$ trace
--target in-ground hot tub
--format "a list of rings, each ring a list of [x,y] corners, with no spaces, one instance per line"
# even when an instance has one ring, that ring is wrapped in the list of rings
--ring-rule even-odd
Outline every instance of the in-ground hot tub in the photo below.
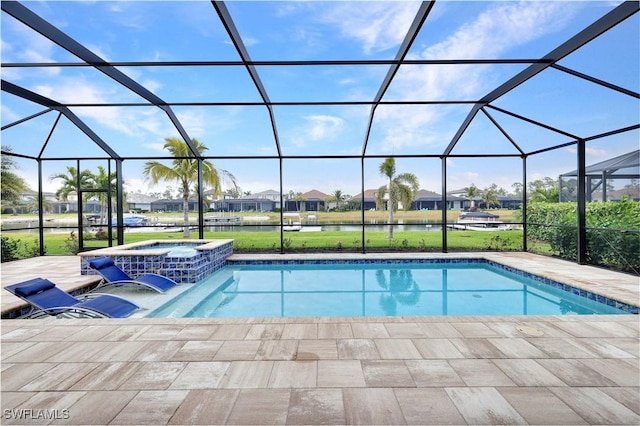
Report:
[[[233,240],[206,240],[185,239],[181,240],[151,240],[79,253],[82,258],[81,263],[81,275],[98,274],[89,267],[89,261],[95,258],[105,256],[111,257],[116,265],[135,278],[148,273],[155,273],[163,275],[172,279],[179,283],[195,283],[205,278],[220,268],[225,264],[226,258],[233,254]]]

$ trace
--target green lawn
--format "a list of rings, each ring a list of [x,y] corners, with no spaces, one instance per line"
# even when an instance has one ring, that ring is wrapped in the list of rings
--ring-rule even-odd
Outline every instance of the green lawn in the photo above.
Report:
[[[357,252],[362,250],[362,233],[358,231],[324,231],[320,232],[284,232],[284,251],[299,252],[329,251],[334,252],[346,251]],[[395,231],[393,240],[389,240],[386,231],[367,231],[365,235],[366,247],[367,251],[441,251],[443,234],[439,231]],[[522,250],[522,231],[512,230],[495,232],[461,231],[451,231],[447,233],[448,249],[453,251],[470,250]],[[250,252],[280,252],[280,232],[205,232],[204,239],[234,239],[234,253]],[[69,233],[45,233],[46,255],[62,255],[71,253],[68,247]],[[147,240],[182,239],[182,233],[146,232],[126,232],[125,243],[130,243]],[[34,244],[37,236],[31,233],[2,233],[7,238],[20,240],[22,244]],[[107,240],[85,240],[85,249],[107,247]],[[197,238],[197,232],[192,232],[191,238]]]

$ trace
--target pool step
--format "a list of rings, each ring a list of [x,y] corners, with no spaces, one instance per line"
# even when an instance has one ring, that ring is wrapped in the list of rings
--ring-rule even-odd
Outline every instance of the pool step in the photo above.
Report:
[[[188,317],[191,311],[205,300],[219,288],[227,285],[233,281],[233,271],[229,270],[222,270],[213,278],[204,283],[193,287],[187,290],[178,296],[173,300],[161,306],[148,315],[147,317],[161,318],[164,317]],[[179,300],[182,303],[174,303]]]

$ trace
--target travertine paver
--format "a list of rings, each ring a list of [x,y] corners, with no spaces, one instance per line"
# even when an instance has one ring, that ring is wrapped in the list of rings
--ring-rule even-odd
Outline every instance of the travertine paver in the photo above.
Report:
[[[170,389],[213,389],[218,388],[221,381],[230,365],[230,362],[189,362],[169,386]]]
[[[392,389],[388,388],[364,388],[350,388],[343,390],[345,409],[347,424],[369,425],[378,424],[401,424],[405,423],[404,417]]]
[[[273,366],[274,361],[232,361],[220,385],[223,388],[266,388]]]
[[[295,358],[295,355],[298,350],[298,340],[289,339],[285,340],[269,340],[257,341],[259,344],[258,348],[254,356],[256,360],[290,360]]]
[[[362,360],[367,359],[380,359],[380,355],[373,339],[339,339],[337,344],[339,359],[358,359]]]
[[[587,424],[585,419],[581,417],[560,399],[545,387],[524,387],[520,388],[512,387],[497,389],[500,393],[518,412],[529,424],[542,425],[580,425]]]
[[[465,421],[453,402],[444,389],[440,388],[432,388],[430,389],[395,389],[394,392],[397,400],[400,406],[407,424],[422,425],[457,425],[464,424]]]
[[[233,340],[231,341],[225,341],[215,354],[214,359],[220,361],[227,360],[231,361],[236,360],[252,360],[256,358],[256,354],[260,345],[260,341],[254,340],[239,341]]]
[[[492,362],[499,368],[515,383],[519,386],[562,386],[566,384],[563,381],[542,366],[534,360],[530,359],[497,359]]]
[[[570,387],[558,388],[554,387],[549,389],[588,422],[592,424],[640,424],[640,415],[621,404],[599,389],[591,387]]]
[[[94,391],[85,394],[73,404],[74,410],[68,412],[68,417],[66,420],[64,414],[52,424],[67,424],[78,425],[101,424],[109,424],[138,393],[135,391]]]
[[[287,416],[291,394],[289,389],[245,389],[240,391],[228,420],[228,424],[251,425],[285,424]]]
[[[637,316],[624,315],[596,316],[329,318],[210,319],[38,320],[3,320],[0,328],[2,424],[43,424],[49,421],[18,419],[20,413],[50,410],[68,414],[68,418],[57,418],[52,424],[430,424],[612,424],[635,425],[640,424],[640,322]],[[575,274],[575,282],[610,276],[606,272],[527,254],[492,254],[515,267],[527,267],[554,278]],[[627,282],[630,298],[639,295]],[[607,286],[627,280],[615,278]]]
[[[325,339],[321,340],[300,340],[298,346],[296,357],[297,360],[312,359],[338,359],[338,354],[337,343],[335,339]]]
[[[287,419],[287,424],[296,425],[338,425],[345,424],[345,417],[342,389],[292,389]]]
[[[167,424],[171,418],[187,396],[188,391],[184,390],[175,390],[161,391],[140,391],[135,396],[119,413],[110,424],[118,425],[151,424]]]
[[[464,358],[464,356],[449,339],[433,338],[428,339],[413,339],[414,345],[418,350],[424,359],[441,359],[460,358]]]
[[[415,387],[416,385],[404,361],[396,360],[366,360],[361,362],[366,384],[369,387]]]
[[[317,361],[275,361],[271,373],[268,385],[271,388],[312,388],[316,387],[317,369]]]
[[[237,397],[240,391],[227,389],[217,390],[199,390],[191,390],[184,399],[170,420],[169,424],[181,425],[196,424],[200,425],[217,424],[225,424]]]
[[[478,359],[455,359],[448,362],[464,382],[469,386],[515,386],[514,382],[490,360]]]
[[[71,390],[83,390],[87,391],[96,390],[102,390],[107,391],[119,389],[122,384],[128,380],[143,364],[138,362],[117,362],[109,363],[102,363],[88,374],[71,386]]]
[[[508,425],[525,424],[526,422],[522,416],[518,413],[496,389],[492,387],[470,387],[466,388],[447,388],[446,391],[468,424],[503,425]]]
[[[417,387],[446,387],[465,386],[464,382],[458,374],[446,360],[407,360],[405,363]]]
[[[366,386],[360,360],[318,360],[318,374],[317,387],[362,387]]]

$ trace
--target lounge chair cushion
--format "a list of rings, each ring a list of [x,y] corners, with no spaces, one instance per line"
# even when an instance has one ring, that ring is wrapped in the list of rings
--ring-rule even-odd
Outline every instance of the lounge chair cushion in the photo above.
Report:
[[[16,286],[14,290],[17,295],[24,297],[28,297],[52,288],[56,285],[50,281],[37,278],[28,281],[18,286]]]
[[[113,259],[112,259],[108,257],[98,257],[100,258],[96,258],[89,261],[91,268],[96,269],[100,269],[109,266],[114,265]]]

